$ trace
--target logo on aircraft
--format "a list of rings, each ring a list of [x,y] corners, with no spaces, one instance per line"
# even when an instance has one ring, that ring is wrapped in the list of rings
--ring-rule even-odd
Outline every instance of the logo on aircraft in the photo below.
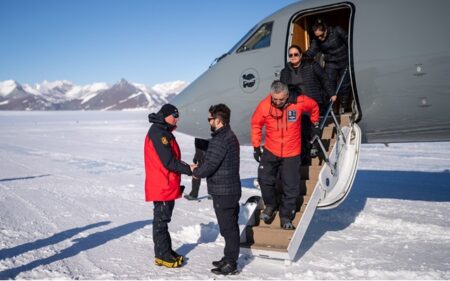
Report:
[[[241,74],[239,80],[240,86],[243,91],[247,93],[251,93],[255,91],[258,87],[259,83],[259,77],[258,73],[255,69],[251,68],[244,70]]]

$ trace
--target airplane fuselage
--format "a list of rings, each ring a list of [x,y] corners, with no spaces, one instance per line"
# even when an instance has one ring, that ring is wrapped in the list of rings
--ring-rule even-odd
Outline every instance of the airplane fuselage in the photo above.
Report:
[[[279,74],[287,60],[287,52],[289,45],[298,40],[309,43],[307,31],[299,33],[296,28],[309,25],[308,20],[315,16],[324,14],[330,18],[341,17],[349,34],[349,69],[352,87],[354,119],[362,129],[364,142],[450,141],[450,52],[450,18],[447,14],[450,9],[450,1],[441,0],[431,1],[408,0],[388,1],[321,1],[315,0],[296,3],[286,7],[265,18],[232,49],[186,88],[173,101],[179,108],[182,117],[179,124],[179,130],[194,136],[202,138],[209,138],[209,125],[206,121],[207,111],[211,104],[226,103],[232,110],[231,125],[242,144],[248,144],[250,140],[250,118],[257,105],[269,92],[272,81],[279,78]],[[269,46],[266,41],[261,43],[263,47],[247,48],[246,44],[259,37],[264,36],[263,31],[271,27]]]

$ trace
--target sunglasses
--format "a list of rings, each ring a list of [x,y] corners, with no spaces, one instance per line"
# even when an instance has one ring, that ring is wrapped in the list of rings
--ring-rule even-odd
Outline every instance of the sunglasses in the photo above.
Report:
[[[173,114],[172,112],[172,116],[175,118],[179,118],[179,113],[178,112],[174,112]]]
[[[208,122],[210,122],[212,120],[217,119],[213,117],[208,117],[207,120],[208,118]]]
[[[297,53],[293,53],[289,54],[290,59],[292,57],[297,57],[301,54]]]

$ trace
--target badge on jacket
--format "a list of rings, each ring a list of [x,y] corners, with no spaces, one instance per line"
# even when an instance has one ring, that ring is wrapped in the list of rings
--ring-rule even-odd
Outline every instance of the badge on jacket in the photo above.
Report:
[[[166,137],[164,135],[161,139],[161,141],[163,145],[167,145],[168,143],[168,141]]]
[[[298,119],[296,118],[297,116],[297,112],[294,110],[289,110],[288,113],[288,121],[290,122],[294,122]]]

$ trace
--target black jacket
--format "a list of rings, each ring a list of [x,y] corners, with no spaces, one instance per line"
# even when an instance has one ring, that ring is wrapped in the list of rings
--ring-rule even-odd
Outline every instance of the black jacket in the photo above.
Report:
[[[327,27],[327,33],[328,33],[326,38],[323,42],[315,38],[312,39],[310,48],[306,52],[306,56],[313,58],[319,52],[324,53],[325,66],[330,68],[339,69],[344,68],[348,66],[348,36],[346,31],[339,26],[334,27]]]
[[[212,138],[209,142],[208,148],[206,152],[205,162],[201,166],[194,170],[193,175],[198,178],[207,178],[207,183],[208,193],[212,195],[241,195],[241,186],[239,170],[240,160],[240,149],[238,140],[234,133],[229,125],[226,125],[212,133]]]
[[[162,140],[163,136],[169,144],[175,138],[171,132],[177,127],[175,127],[165,122],[163,117],[154,113],[148,115],[149,123],[153,123],[148,132],[148,137],[152,142],[161,162],[166,169],[183,174],[192,175],[192,173],[188,164],[175,158],[169,145],[164,145],[161,140]]]
[[[280,81],[289,86],[290,96],[295,100],[298,95],[302,93],[309,97],[314,99],[319,104],[324,104],[329,98],[335,94],[331,89],[328,76],[318,63],[309,59],[304,59],[298,68],[293,68],[290,62],[281,72]]]

